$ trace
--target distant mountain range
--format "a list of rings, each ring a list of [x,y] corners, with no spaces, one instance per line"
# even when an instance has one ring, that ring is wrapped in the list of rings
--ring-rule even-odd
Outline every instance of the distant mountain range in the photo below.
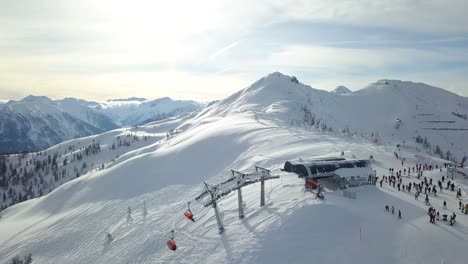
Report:
[[[175,100],[168,97],[165,97],[153,100],[149,100],[142,98],[131,97],[133,98],[123,99],[108,100],[104,102],[81,102],[84,104],[109,117],[117,124],[123,127],[128,126],[141,125],[149,122],[156,121],[186,113],[196,111],[207,105],[205,104],[189,100]]]
[[[380,80],[354,92],[341,85],[331,92],[315,89],[299,82],[297,78],[277,73],[273,73],[255,82],[249,87],[221,101],[203,103],[187,100],[174,100],[168,97],[151,100],[135,97],[124,99],[114,99],[100,102],[69,98],[55,101],[43,96],[29,96],[20,101],[10,101],[0,105],[0,153],[40,150],[69,139],[91,135],[121,127],[130,127],[164,119],[199,110],[206,107],[206,111],[215,111],[222,116],[230,112],[245,111],[253,107],[260,112],[271,113],[275,112],[291,125],[311,126],[325,130],[340,130],[368,137],[380,142],[399,140],[403,143],[416,140],[430,152],[448,159],[454,154],[459,156],[465,152],[468,146],[465,139],[468,126],[466,117],[468,113],[468,99],[439,88],[424,84],[397,80]]]
[[[0,102],[0,153],[12,153],[41,150],[70,139],[97,134],[121,127],[139,125],[198,110],[206,105],[194,101],[174,100],[167,97],[154,100],[149,100],[142,98],[115,99],[103,102],[89,101],[73,98],[66,98],[62,100],[53,100],[44,96],[28,96],[19,101]]]

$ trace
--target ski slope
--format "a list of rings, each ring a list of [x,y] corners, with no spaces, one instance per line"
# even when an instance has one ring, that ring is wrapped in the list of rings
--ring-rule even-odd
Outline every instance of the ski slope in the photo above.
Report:
[[[346,199],[339,191],[326,190],[324,201],[314,200],[314,194],[302,191],[304,182],[295,175],[279,171],[287,160],[340,155],[343,150],[347,158],[366,159],[373,155],[373,166],[380,178],[388,173],[388,168],[402,169],[400,161],[394,158],[395,144],[374,143],[364,137],[340,132],[323,132],[309,127],[290,125],[298,113],[289,97],[307,99],[307,89],[287,90],[282,86],[254,85],[193,116],[178,120],[158,121],[160,129],[176,129],[181,132],[168,139],[163,137],[121,156],[103,170],[95,171],[64,184],[45,196],[18,204],[3,211],[0,221],[0,263],[7,262],[16,255],[32,254],[35,263],[319,263],[466,263],[468,256],[468,215],[460,215],[455,193],[444,191],[436,198],[431,198],[432,205],[442,212],[457,212],[457,222],[453,227],[442,221],[433,224],[429,223],[423,199],[414,200],[414,193],[401,192],[385,184],[382,188],[371,186],[357,188],[357,200]],[[270,169],[273,175],[280,175],[280,179],[266,182],[266,206],[259,207],[260,184],[254,184],[243,188],[243,196],[246,203],[245,219],[238,220],[237,196],[234,192],[223,198],[219,204],[226,232],[219,235],[213,210],[197,204],[194,198],[203,190],[202,182],[217,183],[229,178],[231,169],[251,173],[256,165]],[[412,146],[402,146],[399,155],[405,158],[405,168],[417,163],[442,164],[446,161],[426,155]],[[174,252],[169,250],[165,244],[173,228],[178,249]],[[384,210],[385,205],[393,205],[404,214],[401,220]],[[183,217],[187,202],[191,202],[196,223]],[[432,171],[423,175],[437,180],[446,172]],[[468,183],[465,179],[456,179],[456,184],[465,191]],[[113,241],[108,243],[105,237],[106,232],[112,233]],[[110,132],[100,136],[111,139],[115,136]],[[441,209],[443,200],[448,202],[448,210]],[[129,221],[127,212],[128,207],[133,210]],[[402,181],[416,181],[414,177]],[[463,202],[468,202],[464,191]],[[144,203],[148,211],[144,215]]]

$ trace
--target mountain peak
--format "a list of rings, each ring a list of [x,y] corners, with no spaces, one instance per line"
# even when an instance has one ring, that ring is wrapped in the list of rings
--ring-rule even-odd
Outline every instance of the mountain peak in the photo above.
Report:
[[[270,87],[269,89],[273,89],[271,87],[276,87],[276,89],[280,88],[281,89],[288,87],[292,85],[293,86],[300,84],[298,80],[295,76],[289,76],[284,74],[280,72],[273,72],[263,77],[255,82],[247,88],[249,90],[267,87]]]
[[[298,82],[297,78],[294,76],[292,76],[286,75],[280,72],[274,72],[269,74],[263,78],[261,79],[270,80],[288,80],[293,82],[297,84]]]
[[[45,96],[39,96],[29,95],[21,100],[21,102],[51,102],[53,101],[49,98]]]
[[[352,91],[347,88],[347,87],[340,85],[341,86],[337,86],[333,91],[332,89],[331,93],[340,94],[338,95],[349,93]]]
[[[173,99],[169,97],[160,97],[162,98],[158,98],[152,101],[170,101]]]
[[[146,98],[132,97],[128,98],[120,99],[122,98],[116,99],[108,99],[107,102],[120,102],[137,101],[142,102],[147,100]]]
[[[280,72],[273,72],[269,74],[265,77],[268,78],[284,77],[291,77]]]

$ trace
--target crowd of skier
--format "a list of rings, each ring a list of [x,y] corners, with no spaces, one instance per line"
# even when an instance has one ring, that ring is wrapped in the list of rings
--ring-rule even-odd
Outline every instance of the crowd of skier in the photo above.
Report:
[[[448,221],[450,225],[455,224],[456,214],[453,212],[449,215],[436,210],[431,204],[430,197],[436,197],[445,190],[455,193],[456,190],[456,199],[459,200],[459,209],[462,214],[468,214],[468,203],[463,204],[462,199],[462,191],[459,187],[457,190],[453,177],[443,176],[436,182],[431,178],[425,177],[423,173],[435,170],[440,170],[440,172],[450,164],[444,162],[443,166],[428,164],[417,164],[413,166],[409,166],[405,167],[405,159],[394,152],[395,158],[401,162],[402,169],[395,171],[395,168],[389,168],[389,175],[383,175],[381,180],[379,181],[380,187],[383,187],[384,183],[393,188],[398,189],[398,191],[411,193],[414,189],[414,196],[415,200],[418,200],[420,195],[425,195],[424,202],[429,208],[428,210],[429,222],[435,224],[440,218],[442,215],[442,221]],[[384,210],[395,214],[395,207],[393,206],[386,205]],[[403,176],[409,179],[413,174],[416,180],[409,180],[405,185],[403,182]],[[447,211],[447,201],[443,200],[443,209]],[[401,210],[398,210],[398,219],[401,219]]]

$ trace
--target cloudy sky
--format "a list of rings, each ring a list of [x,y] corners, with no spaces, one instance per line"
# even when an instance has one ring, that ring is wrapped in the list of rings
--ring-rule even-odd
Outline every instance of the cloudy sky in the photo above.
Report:
[[[275,71],[297,76],[300,81],[318,89],[331,90],[340,84],[356,90],[380,79],[399,79],[429,83],[468,97],[468,1],[464,0],[362,0],[358,1],[298,0],[172,1],[146,0],[0,0],[0,99],[20,99],[28,94],[43,95],[58,99],[69,96],[95,100],[136,96],[151,98],[166,96],[183,99],[209,100],[222,98],[248,85],[266,74]]]

